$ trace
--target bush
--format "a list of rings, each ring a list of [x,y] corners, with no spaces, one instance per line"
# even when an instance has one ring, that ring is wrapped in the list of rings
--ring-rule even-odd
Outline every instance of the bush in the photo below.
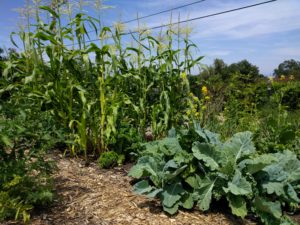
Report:
[[[53,184],[51,176],[54,168],[53,162],[44,159],[45,151],[42,151],[44,147],[48,148],[55,139],[47,130],[40,131],[41,128],[38,120],[30,120],[23,111],[20,115],[9,118],[2,114],[0,117],[0,221],[8,218],[23,219],[24,222],[28,222],[30,218],[30,211],[36,207],[47,206],[53,199]],[[51,142],[47,141],[52,138]],[[26,122],[27,126],[23,126]]]
[[[116,152],[112,151],[110,151],[102,153],[98,160],[98,161],[100,168],[106,168],[104,169],[112,168],[114,166],[118,165],[118,162],[119,156]]]

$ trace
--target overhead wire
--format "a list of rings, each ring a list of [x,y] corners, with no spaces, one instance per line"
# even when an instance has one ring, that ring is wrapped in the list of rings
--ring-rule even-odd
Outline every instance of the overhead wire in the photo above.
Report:
[[[133,34],[150,30],[152,30],[166,27],[180,24],[185,23],[192,21],[199,20],[203,19],[220,15],[229,13],[246,9],[251,8],[262,5],[271,3],[276,1],[278,0],[270,0],[266,1],[258,3],[245,6],[236,8],[229,10],[223,11],[216,13],[206,15],[180,21],[172,23],[165,24],[157,26],[155,26],[145,29],[138,31],[131,31],[124,33],[119,34],[121,35],[126,35]],[[99,38],[95,39],[86,41],[86,43],[94,42],[99,40]],[[69,46],[68,44],[67,46]]]
[[[170,12],[193,5],[201,3],[207,0],[199,0],[194,2],[193,2],[176,7],[161,11],[147,15],[125,21],[120,22],[120,24],[125,24],[133,22],[139,20],[151,17],[165,13]],[[89,31],[86,33],[96,32],[93,30]],[[111,28],[114,26],[112,25],[113,26],[108,26]]]
[[[189,19],[176,22],[167,24],[159,25],[160,26],[155,26],[145,29],[144,30],[144,31],[157,29],[179,24],[202,19],[206,18],[220,15],[228,13],[245,9],[254,7],[265,4],[277,1],[278,0],[268,0],[270,1],[261,2],[259,3],[246,6],[233,9],[220,12],[207,15],[203,16],[196,17]],[[133,32],[122,33],[122,35],[127,35],[137,33],[141,31],[131,31]]]

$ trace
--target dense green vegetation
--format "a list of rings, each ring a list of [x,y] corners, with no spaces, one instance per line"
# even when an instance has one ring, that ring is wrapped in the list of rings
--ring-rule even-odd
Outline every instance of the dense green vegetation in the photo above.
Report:
[[[225,198],[233,214],[243,218],[251,211],[260,217],[261,221],[267,224],[281,224],[290,222],[287,218],[282,217],[282,205],[288,208],[299,204],[299,199],[297,195],[299,188],[300,162],[296,155],[289,151],[265,154],[257,154],[252,138],[251,132],[238,133],[222,144],[218,134],[202,129],[197,123],[194,127],[188,130],[181,130],[177,133],[174,129],[169,131],[169,136],[165,139],[147,144],[142,152],[137,164],[131,170],[129,175],[142,180],[135,184],[134,188],[136,193],[145,194],[149,197],[158,197],[162,202],[164,210],[171,214],[176,213],[179,206],[188,209],[194,208],[195,201],[200,210],[207,211],[210,207],[212,200],[220,201]]]
[[[0,50],[0,220],[14,217],[28,222],[31,209],[50,203],[53,198],[53,184],[50,176],[54,168],[53,164],[45,159],[45,153],[56,147],[71,156],[82,156],[86,161],[98,158],[99,167],[107,168],[137,159],[137,164],[131,171],[130,175],[141,180],[134,187],[138,193],[160,198],[166,212],[174,214],[180,206],[191,209],[196,202],[203,212],[209,209],[212,201],[227,201],[234,215],[244,217],[250,213],[258,215],[265,224],[293,223],[282,214],[284,210],[292,211],[300,208],[298,195],[300,182],[299,160],[300,146],[300,97],[299,62],[292,60],[283,62],[274,73],[275,79],[269,79],[261,75],[257,67],[246,60],[227,66],[221,59],[216,59],[213,65],[201,71],[197,76],[191,75],[194,68],[199,67],[202,57],[195,57],[194,50],[198,48],[189,39],[189,30],[171,26],[166,31],[152,37],[147,30],[141,29],[135,34],[131,34],[133,44],[126,46],[123,39],[123,27],[117,23],[115,28],[101,27],[100,21],[81,12],[75,15],[68,14],[69,22],[61,13],[66,4],[57,4],[52,7],[35,7],[35,24],[12,35],[12,41],[16,48],[20,47],[16,43],[21,42],[24,48],[17,51],[11,49],[6,57]],[[92,27],[99,37],[99,43],[89,42],[88,27]],[[42,19],[51,14],[51,20]]]

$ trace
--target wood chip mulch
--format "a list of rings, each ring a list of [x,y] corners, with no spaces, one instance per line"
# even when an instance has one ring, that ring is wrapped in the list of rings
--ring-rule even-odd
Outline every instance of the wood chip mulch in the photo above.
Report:
[[[120,167],[110,170],[103,170],[99,169],[95,162],[86,167],[81,159],[76,159],[64,158],[59,154],[54,154],[50,157],[56,161],[58,169],[54,176],[57,198],[52,206],[34,213],[29,224],[36,225],[109,225],[113,224],[128,225],[193,225],[227,225],[256,224],[247,220],[243,221],[232,216],[229,213],[211,212],[204,214],[197,210],[189,211],[180,210],[179,213],[173,216],[169,216],[163,212],[159,202],[155,200],[150,200],[142,196],[136,195],[132,192],[131,178],[127,176],[128,167]],[[19,224],[15,222],[6,222],[5,225]]]

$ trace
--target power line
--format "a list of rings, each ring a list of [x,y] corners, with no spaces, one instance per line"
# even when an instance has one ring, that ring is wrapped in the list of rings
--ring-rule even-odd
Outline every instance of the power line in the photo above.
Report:
[[[199,0],[201,1],[197,1],[187,4],[183,5],[173,8],[166,10],[164,10],[159,12],[144,16],[134,19],[132,19],[121,23],[124,24],[128,23],[141,19],[143,19],[158,15],[168,12],[172,12],[171,11],[183,8],[189,6],[200,3],[206,1],[204,0]]]
[[[278,0],[268,0],[270,1],[266,1],[254,4],[241,7],[233,9],[220,12],[206,15],[204,16],[195,17],[190,19],[180,21],[172,23],[160,25],[158,26],[154,26],[147,29],[142,30],[143,33],[143,31],[152,30],[166,27],[174,25],[176,25],[189,22],[192,21],[203,19],[216,16],[233,12],[245,9],[251,8],[265,4],[271,3],[276,1]],[[127,35],[141,32],[142,31],[128,31],[130,32],[122,33],[120,34],[122,35]],[[86,41],[86,43],[94,42],[95,41],[99,40],[99,37],[98,39],[90,40]],[[66,45],[69,46],[71,45]]]
[[[160,26],[154,26],[150,28],[142,30],[143,31],[152,30],[162,28],[169,26],[176,25],[183,23],[187,23],[188,22],[202,19],[206,18],[220,15],[228,13],[245,9],[254,7],[265,4],[277,1],[278,0],[270,0],[268,1],[267,1],[259,3],[246,6],[233,9],[216,13],[203,16],[201,16],[189,19],[176,22],[168,24],[158,25]],[[134,31],[132,32],[122,33],[122,35],[127,35],[137,33],[140,31]]]
[[[169,9],[158,12],[144,16],[133,19],[132,19],[125,21],[119,23],[124,24],[125,24],[136,21],[138,20],[147,18],[162,14],[167,12],[171,12],[171,11],[179,9],[193,5],[201,3],[207,0],[199,0],[194,2],[193,2],[183,5]],[[93,30],[89,31],[86,33],[96,32]],[[111,28],[114,26],[108,26]]]

